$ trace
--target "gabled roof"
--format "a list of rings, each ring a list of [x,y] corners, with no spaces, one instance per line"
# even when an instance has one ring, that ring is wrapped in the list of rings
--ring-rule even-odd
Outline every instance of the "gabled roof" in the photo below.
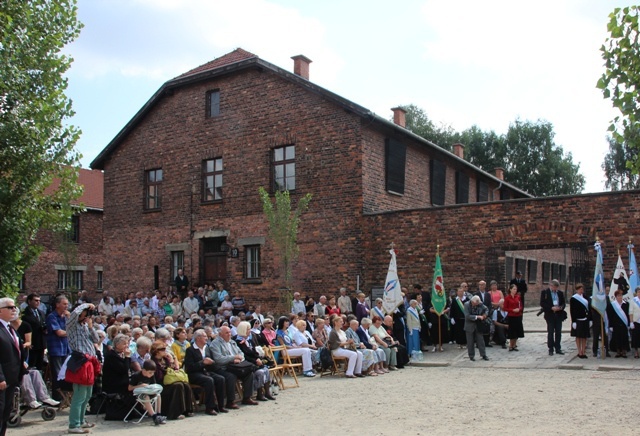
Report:
[[[526,197],[533,197],[526,192],[477,167],[465,160],[427,140],[396,124],[379,116],[367,109],[303,78],[266,61],[238,47],[233,51],[212,61],[195,68],[164,83],[156,92],[90,164],[92,169],[104,169],[104,165],[107,158],[155,105],[166,93],[171,93],[173,89],[248,69],[268,70],[291,82],[303,87],[312,92],[366,119],[370,125],[374,123],[387,130],[391,131],[396,135],[408,137],[420,144],[431,149],[437,154],[444,155],[448,158],[473,171],[482,174],[485,178],[493,180],[501,186],[507,187]]]
[[[78,183],[84,187],[83,192],[80,198],[72,203],[75,205],[83,204],[87,209],[103,211],[104,206],[103,200],[104,182],[103,172],[99,170],[92,170],[79,168]],[[45,193],[53,193],[58,187],[60,183],[60,179],[54,179],[47,189],[45,189]]]
[[[176,79],[211,70],[230,64],[251,58],[257,58],[257,56],[241,48],[238,48],[233,51],[202,65],[191,70],[176,77]]]

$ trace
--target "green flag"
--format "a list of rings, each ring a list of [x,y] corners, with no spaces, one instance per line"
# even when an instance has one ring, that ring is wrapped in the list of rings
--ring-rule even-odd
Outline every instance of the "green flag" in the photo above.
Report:
[[[436,256],[436,262],[434,270],[431,299],[432,304],[434,309],[440,316],[444,310],[446,306],[446,298],[444,285],[443,280],[443,275],[439,253],[439,250]]]

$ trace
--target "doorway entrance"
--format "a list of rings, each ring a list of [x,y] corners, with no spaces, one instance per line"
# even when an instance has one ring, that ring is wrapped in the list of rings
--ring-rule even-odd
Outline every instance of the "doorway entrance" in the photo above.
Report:
[[[226,243],[226,237],[217,237],[213,238],[204,238],[200,240],[201,284],[213,284],[219,280],[225,282],[227,278],[227,258],[228,246]]]

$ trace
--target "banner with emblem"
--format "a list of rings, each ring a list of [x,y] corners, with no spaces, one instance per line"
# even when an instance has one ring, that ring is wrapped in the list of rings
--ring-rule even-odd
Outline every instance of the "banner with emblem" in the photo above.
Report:
[[[440,316],[445,309],[446,305],[446,295],[445,291],[443,278],[443,274],[439,252],[439,246],[438,248],[436,256],[436,261],[434,271],[432,287],[432,292],[431,299],[432,305],[437,314]]]
[[[629,254],[629,276],[628,274],[630,290],[633,295],[635,295],[635,290],[638,285],[638,273],[636,260],[634,250],[634,245],[630,243],[627,247]]]
[[[396,256],[394,248],[389,251],[391,258],[385,283],[383,298],[383,307],[388,314],[393,313],[395,310],[403,301],[400,284],[397,272]]]
[[[610,287],[609,297],[612,302],[615,298],[615,292],[620,288],[623,292],[623,300],[626,301],[630,300],[633,296],[629,286],[629,282],[625,268],[622,260],[619,254],[616,267]]]
[[[599,312],[602,317],[604,317],[606,312],[606,300],[607,296],[605,293],[604,281],[602,248],[600,242],[596,242],[594,246],[596,253],[596,265],[594,275],[592,290],[592,308]]]

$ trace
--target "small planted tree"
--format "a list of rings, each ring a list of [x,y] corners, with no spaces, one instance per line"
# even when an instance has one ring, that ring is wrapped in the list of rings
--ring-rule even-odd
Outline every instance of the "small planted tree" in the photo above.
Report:
[[[299,248],[297,244],[297,235],[302,213],[308,209],[312,196],[308,193],[299,199],[296,209],[292,211],[290,195],[288,191],[276,191],[275,196],[275,202],[273,202],[267,191],[263,187],[259,187],[259,193],[265,216],[269,224],[269,235],[279,255],[281,266],[281,272],[284,279],[284,286],[288,292],[281,296],[287,305],[290,299],[290,289],[293,276],[292,267],[299,254]]]

